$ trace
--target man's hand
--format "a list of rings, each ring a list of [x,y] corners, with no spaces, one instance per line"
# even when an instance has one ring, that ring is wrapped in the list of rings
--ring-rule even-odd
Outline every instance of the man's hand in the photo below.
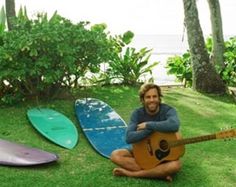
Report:
[[[143,122],[137,125],[137,131],[142,130],[144,130],[146,128],[146,124],[147,123]]]

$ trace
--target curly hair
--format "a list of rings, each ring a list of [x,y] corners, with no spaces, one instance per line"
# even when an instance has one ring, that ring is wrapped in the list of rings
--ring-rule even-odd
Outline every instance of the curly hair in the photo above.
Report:
[[[142,85],[139,90],[139,96],[141,103],[144,99],[144,96],[146,92],[147,92],[151,89],[155,88],[157,91],[159,97],[160,103],[161,101],[161,97],[163,97],[163,96],[161,92],[161,88],[157,85],[152,83],[146,83]]]

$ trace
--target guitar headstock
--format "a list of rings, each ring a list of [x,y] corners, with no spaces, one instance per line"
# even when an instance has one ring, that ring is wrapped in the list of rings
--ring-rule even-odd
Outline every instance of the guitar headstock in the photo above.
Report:
[[[226,130],[216,133],[216,139],[226,139],[234,137],[236,137],[236,129],[229,129],[231,130]]]

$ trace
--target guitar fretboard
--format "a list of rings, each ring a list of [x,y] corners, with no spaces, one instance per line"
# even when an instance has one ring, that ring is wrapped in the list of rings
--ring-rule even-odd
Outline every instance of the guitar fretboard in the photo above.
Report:
[[[190,138],[182,139],[171,142],[169,142],[169,146],[172,147],[183,145],[187,144],[191,144],[199,142],[212,140],[216,139],[216,134],[212,134],[210,135],[201,136]]]

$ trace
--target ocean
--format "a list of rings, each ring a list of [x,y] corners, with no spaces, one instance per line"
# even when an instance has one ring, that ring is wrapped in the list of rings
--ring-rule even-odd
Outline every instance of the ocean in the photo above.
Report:
[[[132,46],[139,48],[148,47],[146,48],[153,49],[153,54],[160,55],[160,54],[165,55],[177,54],[181,54],[187,50],[188,48],[187,39],[186,35],[182,36],[183,35],[135,35],[131,45]]]
[[[153,69],[152,73],[154,80],[155,83],[159,85],[164,85],[181,84],[176,82],[176,79],[174,75],[168,75],[165,67],[167,58],[176,55],[180,55],[187,51],[188,47],[187,38],[187,36],[177,35],[135,35],[133,40],[129,46],[133,47],[138,50],[139,49],[146,47],[149,49],[152,49],[152,54],[149,62],[150,64],[156,61],[157,61],[161,62]],[[151,77],[147,75],[147,76],[142,78],[143,81],[147,80]]]

